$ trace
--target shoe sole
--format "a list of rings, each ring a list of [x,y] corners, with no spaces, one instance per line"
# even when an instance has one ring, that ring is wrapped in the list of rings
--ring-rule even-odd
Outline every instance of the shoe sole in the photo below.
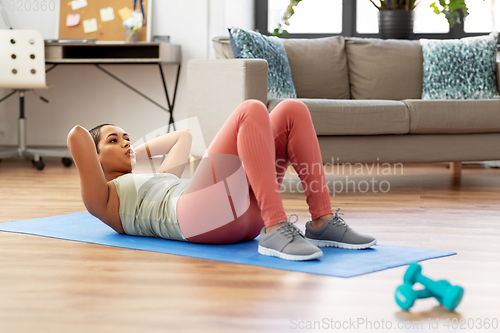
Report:
[[[311,239],[306,237],[306,240],[310,241],[312,244],[318,247],[335,247],[347,249],[352,249],[359,250],[368,248],[376,244],[377,243],[376,239],[369,243],[361,244],[350,244],[332,241],[321,240]]]
[[[323,252],[316,252],[312,254],[306,255],[294,255],[288,254],[264,247],[260,245],[258,247],[258,253],[262,254],[263,255],[276,257],[287,260],[294,261],[301,261],[312,260],[320,258],[323,256]]]

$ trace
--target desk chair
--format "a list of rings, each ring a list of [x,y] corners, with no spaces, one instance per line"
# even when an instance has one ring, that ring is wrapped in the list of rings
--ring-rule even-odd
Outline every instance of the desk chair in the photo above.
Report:
[[[18,121],[18,148],[13,150],[0,151],[0,158],[4,158],[16,156],[23,158],[31,158],[33,163],[38,170],[42,170],[45,165],[40,156],[62,157],[62,161],[65,166],[70,166],[72,163],[68,149],[29,149],[26,145],[26,121],[24,113],[24,96],[26,91],[32,89],[49,89],[46,85],[45,64],[45,50],[43,37],[38,31],[32,30],[0,30],[0,88],[9,88],[14,90],[0,100],[1,102],[17,92],[19,93],[20,103],[20,115]],[[48,100],[41,97],[39,98],[48,103]]]

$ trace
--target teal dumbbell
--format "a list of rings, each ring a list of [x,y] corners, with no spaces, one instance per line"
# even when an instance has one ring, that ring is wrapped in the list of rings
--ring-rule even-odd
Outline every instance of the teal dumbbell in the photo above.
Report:
[[[440,296],[435,296],[426,289],[420,290],[414,290],[412,285],[408,283],[404,283],[397,288],[395,294],[395,299],[397,303],[403,310],[407,310],[413,306],[414,302],[418,299],[423,299],[433,297],[437,299],[440,304],[442,304],[442,300]],[[446,280],[439,280],[438,283],[448,287],[452,285]]]
[[[440,302],[447,310],[453,311],[457,307],[461,300],[464,292],[463,288],[459,286],[447,285],[434,281],[422,275],[421,272],[422,269],[420,265],[416,263],[412,263],[408,268],[403,278],[404,282],[412,285],[417,282],[421,283],[433,296],[440,298]]]

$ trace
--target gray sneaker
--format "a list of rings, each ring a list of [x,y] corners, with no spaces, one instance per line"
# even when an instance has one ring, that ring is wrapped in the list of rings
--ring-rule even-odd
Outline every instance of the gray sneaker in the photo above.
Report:
[[[348,249],[364,249],[376,244],[377,243],[376,239],[371,236],[359,234],[350,227],[338,214],[340,206],[335,213],[321,228],[313,228],[310,221],[307,222],[305,236],[308,241],[319,247],[336,247]]]
[[[265,233],[265,227],[262,228],[259,241],[258,252],[263,255],[278,257],[282,259],[296,261],[301,261],[317,259],[323,256],[323,252],[319,248],[307,241],[301,231],[289,221],[284,221],[286,222],[269,233]]]

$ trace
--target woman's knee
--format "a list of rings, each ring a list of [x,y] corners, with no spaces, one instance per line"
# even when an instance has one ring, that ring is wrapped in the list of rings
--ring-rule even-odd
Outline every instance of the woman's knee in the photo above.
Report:
[[[253,117],[261,118],[260,117],[268,118],[269,114],[268,110],[266,106],[262,101],[254,99],[248,99],[250,100],[246,100],[240,104],[239,108],[243,114],[244,112],[248,118],[248,116]]]
[[[244,101],[239,105],[246,109],[264,110],[267,111],[267,107],[266,106],[262,101],[255,99],[249,99]]]
[[[309,110],[306,104],[300,100],[294,99],[287,99],[282,101],[275,107],[276,111],[283,112],[288,115],[291,115],[295,117],[302,118],[311,119],[311,115]]]

